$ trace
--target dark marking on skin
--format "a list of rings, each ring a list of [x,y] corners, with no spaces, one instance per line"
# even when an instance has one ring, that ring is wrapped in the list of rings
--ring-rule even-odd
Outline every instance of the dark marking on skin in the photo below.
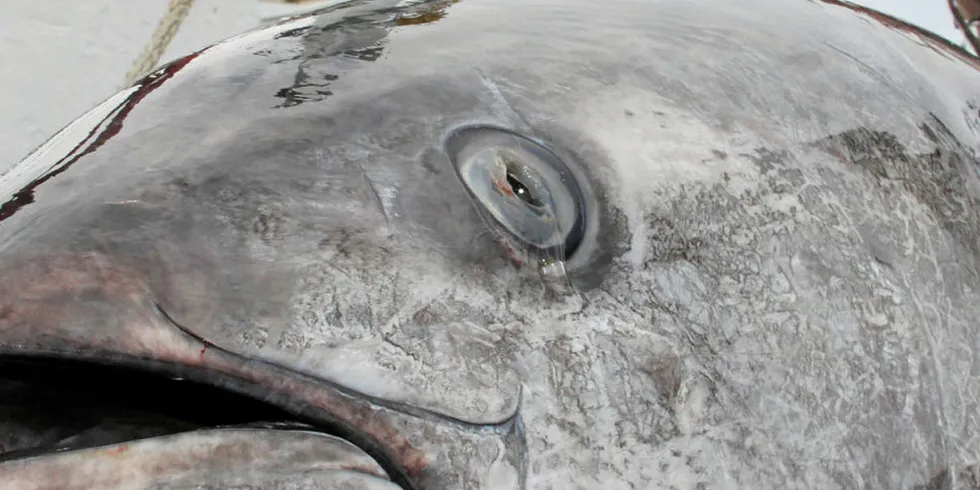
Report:
[[[442,168],[446,168],[446,164],[438,165],[434,165],[432,159],[442,155],[442,153],[432,147],[425,152],[425,154],[420,158],[423,168],[427,171],[437,176],[442,174]]]
[[[165,319],[176,328],[185,334],[193,338],[202,344],[201,355],[203,356],[209,346],[214,347],[214,344],[201,336],[177,323],[159,304],[156,304],[157,312]]]
[[[384,52],[385,43],[384,40],[379,40],[376,44],[362,48],[350,50],[346,51],[343,53],[345,57],[356,59],[369,62],[378,60]]]
[[[664,404],[670,403],[677,395],[679,391],[683,377],[682,367],[680,359],[676,354],[670,353],[669,355],[656,357],[639,367],[639,370],[650,377],[657,389],[656,390]]]
[[[284,99],[284,102],[276,107],[281,108],[286,108],[295,106],[308,101],[321,101],[334,94],[329,88],[332,82],[338,79],[337,75],[329,73],[322,74],[318,76],[307,73],[308,68],[305,63],[301,63],[297,69],[293,85],[289,87],[283,88],[276,92],[275,97]]]
[[[285,234],[286,222],[283,218],[275,214],[260,213],[253,223],[253,232],[260,236],[263,241],[269,242],[283,238]]]
[[[876,262],[890,269],[894,269],[894,266],[891,261],[887,260],[888,259],[883,258],[882,254],[876,253],[873,256]]]
[[[649,216],[648,223],[650,238],[650,247],[657,263],[683,260],[698,264],[701,250],[706,243],[702,238],[688,235],[683,228],[676,225],[668,218],[661,216]],[[653,264],[648,261],[643,267],[648,267]]]
[[[714,156],[718,158],[723,160],[727,159],[728,155],[724,152],[720,150],[714,149],[710,150]]]
[[[955,486],[948,469],[944,469],[926,483],[912,487],[911,490],[951,490],[955,489],[972,490],[980,489],[980,465],[971,465],[955,473],[956,479]]]
[[[786,151],[776,151],[766,148],[756,148],[754,154],[741,154],[740,156],[747,158],[757,165],[761,173],[765,175],[777,168],[783,168],[785,159],[789,158],[789,153]]]
[[[292,85],[279,89],[273,96],[285,100],[274,108],[287,108],[294,107],[306,102],[320,102],[332,96],[331,83],[340,78],[336,75],[337,67],[333,58],[340,57],[368,62],[377,61],[383,54],[389,29],[378,27],[358,29],[360,25],[373,25],[378,23],[369,15],[348,19],[345,24],[347,28],[342,29],[334,25],[327,26],[319,30],[314,30],[310,27],[296,29],[297,35],[303,38],[303,49],[310,51],[282,60],[282,62],[300,59],[304,60],[298,64]]]
[[[964,170],[978,163],[961,150],[943,150],[954,138],[943,125],[921,125],[923,133],[940,145],[932,152],[911,156],[907,149],[894,135],[862,128],[844,132],[815,144],[821,148],[837,148],[844,152],[845,161],[851,162],[879,181],[881,185],[895,185],[903,188],[932,210],[937,220],[962,246],[971,251],[980,267],[980,244],[974,238],[980,234],[980,217],[968,210],[980,207],[980,200],[973,196],[969,188],[969,182],[964,176]]]
[[[403,16],[398,18],[397,23],[400,26],[417,25],[435,22],[443,18],[446,14],[444,10],[433,10],[433,11],[411,16]]]
[[[288,30],[279,33],[274,36],[273,39],[279,39],[297,37],[302,37],[308,32],[312,29],[312,25]]]
[[[445,18],[448,14],[448,9],[455,4],[459,3],[462,0],[445,0],[443,1],[439,1],[429,4],[419,13],[414,16],[416,18],[420,18],[424,17],[428,20],[424,23],[434,22]],[[401,17],[397,25],[415,25],[423,22],[413,22],[411,18],[407,19],[409,21],[403,24]]]
[[[967,108],[963,111],[966,122],[970,129],[977,132],[980,132],[980,106],[978,106],[977,102],[970,100],[972,101],[967,102]]]
[[[611,208],[609,212],[610,218],[609,222],[607,226],[614,231],[615,236],[621,236],[623,238],[612,243],[613,248],[612,255],[618,257],[623,255],[632,250],[632,245],[633,235],[630,229],[628,219],[625,213],[620,208]]]

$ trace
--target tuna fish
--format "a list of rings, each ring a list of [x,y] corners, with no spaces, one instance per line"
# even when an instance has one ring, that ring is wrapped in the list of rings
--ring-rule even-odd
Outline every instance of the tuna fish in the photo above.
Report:
[[[833,1],[362,0],[344,3],[249,32],[167,64],[82,116],[0,178],[0,480],[6,488],[314,488],[509,489],[940,488],[969,485],[980,456],[978,325],[980,307],[980,75],[976,58],[926,32],[882,15]]]

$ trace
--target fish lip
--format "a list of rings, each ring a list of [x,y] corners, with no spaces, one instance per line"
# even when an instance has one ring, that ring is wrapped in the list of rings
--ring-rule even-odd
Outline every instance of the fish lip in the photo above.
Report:
[[[139,378],[147,377],[166,383],[187,383],[185,388],[174,388],[180,391],[209,390],[215,393],[244,399],[273,413],[277,412],[284,417],[280,419],[261,419],[243,423],[203,424],[190,430],[233,428],[264,428],[278,430],[305,430],[341,438],[357,447],[373,459],[382,469],[392,482],[406,489],[415,489],[404,468],[400,467],[388,453],[387,448],[375,446],[368,437],[357,434],[348,429],[309,415],[310,408],[283,402],[273,402],[263,393],[260,385],[254,385],[224,373],[203,367],[120,354],[115,352],[90,350],[83,352],[53,349],[35,350],[29,353],[0,347],[0,373],[12,366],[38,368],[48,371],[43,376],[59,371],[78,369],[88,372],[106,370],[102,374],[123,372]],[[31,457],[39,457],[64,451],[78,450],[140,440],[147,437],[139,437],[101,445],[62,448],[42,448],[34,450],[12,451],[12,457],[6,457],[0,452],[0,463]],[[166,432],[157,436],[180,433],[187,430]],[[119,389],[126,389],[125,383]]]
[[[79,364],[126,367],[171,377],[177,377],[244,395],[283,409],[353,444],[383,469],[392,483],[408,489],[442,488],[480,479],[484,472],[503,460],[524,488],[528,456],[519,403],[513,413],[494,421],[468,421],[404,402],[375,397],[290,366],[214,344],[175,323],[163,313],[144,284],[124,285],[130,288],[102,292],[96,297],[86,296],[83,301],[70,301],[63,311],[52,317],[31,318],[45,299],[47,310],[62,308],[63,296],[51,296],[47,290],[41,300],[26,294],[29,305],[0,317],[0,362],[13,358],[53,361],[73,361]],[[478,444],[498,449],[496,458],[487,451],[452,451],[458,445]],[[113,306],[113,310],[92,312],[84,306],[95,304]],[[54,293],[63,295],[66,288],[56,287]]]

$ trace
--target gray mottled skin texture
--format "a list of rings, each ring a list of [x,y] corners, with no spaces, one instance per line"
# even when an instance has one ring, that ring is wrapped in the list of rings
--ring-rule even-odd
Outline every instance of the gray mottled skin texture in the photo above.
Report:
[[[512,413],[523,385],[520,413],[526,430],[528,488],[897,488],[965,487],[979,458],[977,324],[980,313],[980,118],[980,76],[974,63],[920,35],[898,30],[839,6],[805,1],[468,0],[457,3],[359,3],[241,37],[205,51],[130,111],[120,132],[34,191],[36,199],[0,222],[0,270],[4,270],[0,346],[9,351],[53,348],[34,339],[59,318],[24,304],[70,308],[82,299],[37,286],[72,271],[71,282],[92,274],[87,260],[130,278],[99,290],[104,309],[86,304],[76,337],[128,332],[152,313],[101,320],[125,298],[146,294],[181,327],[235,354],[276,363],[377,396],[477,423],[494,423]],[[594,204],[592,237],[568,264],[577,295],[548,295],[533,271],[515,269],[479,217],[442,149],[448,131],[467,123],[492,123],[539,138],[580,170]],[[465,436],[438,435],[405,424],[411,440],[438,444],[437,481],[462,488],[514,488],[523,471],[488,439],[476,450],[488,467],[476,468]],[[0,180],[0,190],[11,196],[49,168],[74,145],[56,139]],[[140,344],[151,352],[167,351],[177,340],[161,334]],[[64,133],[70,143],[95,126],[85,120]]]

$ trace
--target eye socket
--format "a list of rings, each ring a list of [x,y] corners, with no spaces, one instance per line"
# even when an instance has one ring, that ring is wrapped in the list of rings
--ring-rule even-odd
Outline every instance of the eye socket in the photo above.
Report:
[[[585,221],[584,203],[580,189],[570,169],[552,152],[539,143],[511,131],[489,127],[469,127],[455,130],[447,140],[446,149],[462,182],[476,202],[480,211],[504,232],[540,259],[565,260],[574,253],[584,235]]]

